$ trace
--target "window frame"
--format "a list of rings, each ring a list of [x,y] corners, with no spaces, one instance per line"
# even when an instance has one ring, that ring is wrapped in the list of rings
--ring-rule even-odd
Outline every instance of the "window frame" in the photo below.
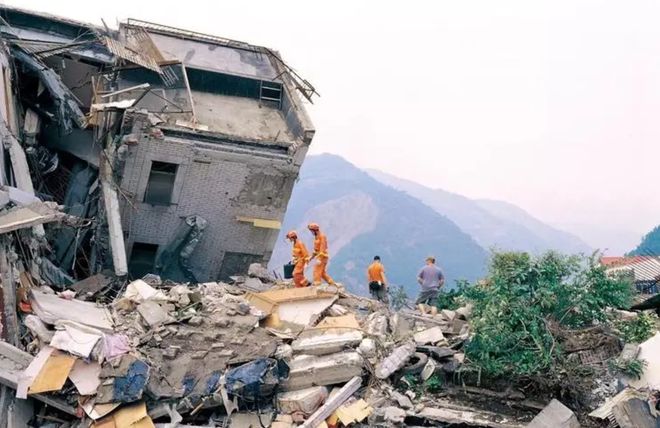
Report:
[[[180,164],[169,162],[152,160],[150,167],[145,190],[143,195],[142,202],[155,206],[169,206],[173,204],[174,195],[177,175],[179,171]],[[162,177],[171,177],[171,182],[169,182],[169,193],[167,199],[167,201],[150,199],[155,197],[152,186],[152,177],[159,175]],[[165,169],[167,167],[173,167],[173,172],[159,170],[159,168]],[[153,192],[149,192],[151,188]],[[155,170],[155,165],[157,169]]]

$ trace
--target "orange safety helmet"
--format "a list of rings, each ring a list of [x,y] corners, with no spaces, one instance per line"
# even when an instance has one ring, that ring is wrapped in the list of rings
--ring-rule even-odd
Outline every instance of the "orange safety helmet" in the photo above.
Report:
[[[286,236],[287,239],[297,239],[297,232],[294,230],[290,231],[289,231]]]
[[[308,225],[308,229],[311,231],[319,231],[320,229],[319,225],[315,223],[311,223]]]

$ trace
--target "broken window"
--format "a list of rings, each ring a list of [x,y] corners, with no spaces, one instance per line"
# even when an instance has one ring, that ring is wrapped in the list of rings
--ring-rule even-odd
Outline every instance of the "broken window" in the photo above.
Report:
[[[153,161],[151,167],[147,187],[144,198],[144,202],[154,205],[169,205],[171,201],[178,164],[163,162]]]
[[[129,272],[133,278],[141,278],[146,275],[153,272],[158,248],[159,245],[139,242],[135,242],[132,248],[131,257],[129,263]]]

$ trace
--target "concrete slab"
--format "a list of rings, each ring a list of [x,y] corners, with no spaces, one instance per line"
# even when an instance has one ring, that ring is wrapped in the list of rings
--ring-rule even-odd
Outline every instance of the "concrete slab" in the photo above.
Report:
[[[559,401],[554,398],[527,426],[527,428],[580,428],[580,424],[577,419],[574,413]]]
[[[283,322],[307,326],[337,300],[337,296],[333,293],[324,292],[317,287],[306,287],[302,288],[271,290],[259,293],[247,293],[246,300],[259,309],[270,315],[266,321],[266,325],[270,327],[279,327]]]
[[[176,320],[172,317],[169,314],[163,307],[156,302],[148,300],[141,303],[137,308],[138,312],[142,317],[145,322],[152,328],[163,324],[175,322]]]
[[[199,123],[209,126],[209,131],[252,140],[271,142],[278,142],[284,144],[290,144],[296,140],[289,128],[281,111],[276,108],[261,103],[255,99],[192,91],[192,97],[194,101],[196,116]]]
[[[325,404],[309,417],[301,427],[302,428],[314,428],[323,422],[340,406],[360,388],[362,379],[356,376],[352,378],[335,394],[330,397]]]
[[[426,419],[432,422],[452,425],[457,424],[462,426],[496,428],[523,428],[522,424],[513,421],[509,421],[501,415],[496,413],[477,410],[462,410],[447,408],[438,408],[426,407],[414,416]],[[560,428],[560,425],[553,425],[552,428]]]
[[[331,385],[346,382],[355,376],[361,376],[363,367],[363,358],[356,352],[344,352],[317,357],[307,355],[295,357],[289,364],[290,369],[289,378],[283,381],[281,385],[282,390],[287,391],[297,390],[315,386]]]
[[[660,359],[658,359],[658,355],[660,355],[660,333],[656,333],[656,335],[639,345],[638,359],[647,361],[647,365],[640,379],[634,380],[630,380],[629,385],[634,388],[637,389],[649,388],[653,390],[660,389]]]
[[[295,354],[324,355],[339,352],[357,346],[362,341],[363,337],[362,332],[355,330],[349,330],[339,331],[342,329],[333,329],[328,331],[321,329],[322,330],[303,331],[298,339],[294,340],[291,345]]]
[[[407,343],[396,348],[375,367],[375,376],[380,379],[385,379],[404,366],[405,364],[415,352],[415,346],[411,343]]]
[[[63,299],[53,294],[46,294],[40,291],[33,289],[31,292],[31,302],[34,313],[44,322],[48,324],[54,324],[58,321],[63,320],[68,320],[99,329],[105,332],[113,332],[113,327],[112,317],[107,309],[98,306],[94,303],[81,301],[76,299],[70,300]]]
[[[445,339],[441,327],[437,326],[429,329],[418,332],[413,335],[414,340],[418,345],[435,344]]]
[[[656,428],[660,425],[660,421],[656,421],[656,418],[651,414],[648,402],[639,398],[631,398],[631,399],[617,403],[613,409],[613,415],[620,428]]]
[[[279,411],[286,414],[290,414],[300,412],[309,415],[318,409],[328,397],[328,388],[324,386],[316,386],[299,390],[282,393],[278,395],[277,402]]]
[[[272,413],[268,412],[261,414],[254,412],[249,413],[236,413],[232,414],[230,420],[229,427],[244,428],[260,428],[267,425],[272,419]],[[184,425],[179,425],[180,427],[184,427]]]

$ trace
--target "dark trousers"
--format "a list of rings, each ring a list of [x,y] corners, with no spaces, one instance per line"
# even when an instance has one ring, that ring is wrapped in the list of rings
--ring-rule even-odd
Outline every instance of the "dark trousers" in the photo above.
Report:
[[[369,282],[369,290],[372,297],[373,298],[386,304],[389,304],[388,292],[387,288],[383,285],[378,282]]]

